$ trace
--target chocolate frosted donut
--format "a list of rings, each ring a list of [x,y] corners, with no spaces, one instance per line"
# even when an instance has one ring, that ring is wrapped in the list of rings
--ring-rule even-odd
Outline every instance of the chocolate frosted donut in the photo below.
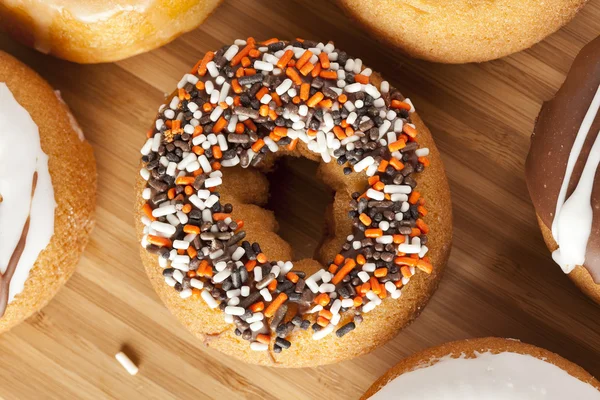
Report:
[[[547,400],[577,399],[594,400],[600,399],[600,382],[579,366],[547,350],[515,340],[496,338],[481,338],[452,342],[424,350],[403,360],[378,379],[361,398],[361,400],[421,399],[434,400],[478,400],[482,399]]]
[[[546,243],[553,252],[553,258],[584,292],[600,303],[600,176],[597,171],[600,158],[600,38],[596,38],[581,50],[575,60],[563,85],[551,101],[544,103],[536,123],[526,164],[526,180]]]
[[[10,329],[41,308],[51,299],[73,273],[89,237],[94,221],[96,178],[95,160],[90,146],[58,92],[54,92],[44,80],[26,66],[7,54],[0,52],[0,333]]]
[[[210,346],[248,362],[281,366],[313,366],[358,356],[387,341],[418,315],[437,286],[449,254],[451,235],[451,209],[447,183],[439,155],[428,131],[414,111],[412,103],[368,68],[333,45],[307,41],[285,42],[275,39],[260,43],[251,38],[206,54],[180,82],[176,91],[161,108],[142,149],[142,167],[138,187],[138,227],[142,245],[142,260],[156,290],[172,312],[196,335]],[[268,184],[261,172],[271,167],[278,156],[303,156],[319,162],[319,176],[336,191],[326,239],[316,260],[287,261],[293,258],[290,246],[275,234],[277,224],[272,213],[257,206],[266,203]]]

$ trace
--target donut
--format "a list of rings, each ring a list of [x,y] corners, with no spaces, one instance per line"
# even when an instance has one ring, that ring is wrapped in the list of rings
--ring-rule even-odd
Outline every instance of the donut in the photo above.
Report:
[[[47,304],[73,273],[86,244],[94,222],[96,179],[95,161],[91,146],[87,143],[70,111],[60,97],[41,77],[11,56],[0,51],[0,333],[7,331]]]
[[[359,356],[388,341],[419,314],[437,287],[450,252],[452,224],[450,194],[441,160],[432,138],[410,101],[372,70],[333,45],[306,40],[282,41],[275,38],[259,43],[250,38],[208,53],[178,82],[177,89],[160,108],[142,149],[142,164],[137,189],[137,220],[143,264],[158,294],[173,314],[196,336],[211,347],[249,363],[287,367],[315,366]],[[268,198],[268,182],[263,175],[281,156],[304,157],[319,163],[318,176],[336,192],[326,228],[328,233],[315,258],[293,261],[291,246],[275,233],[278,227],[273,213],[260,207]]]
[[[0,0],[0,28],[21,42],[44,53],[78,63],[96,63],[116,61],[155,49],[171,41],[180,35],[194,29],[202,23],[219,4],[221,0],[112,0],[108,1],[96,0]]]
[[[535,0],[508,0],[486,1],[456,0],[448,2],[433,0],[337,0],[340,7],[356,22],[375,37],[390,45],[397,47],[410,56],[425,60],[443,63],[457,63],[482,62],[502,57],[529,48],[557,30],[571,20],[585,4],[587,0],[549,0],[542,2]]]
[[[547,350],[512,339],[492,338],[479,338],[448,343],[421,351],[403,360],[378,379],[361,398],[362,400],[409,399],[447,400],[454,399],[468,400],[475,399],[520,399],[525,400],[600,399],[600,383],[584,369],[554,353]]]
[[[544,103],[535,125],[526,164],[526,181],[544,239],[554,259],[581,290],[596,302],[600,303],[600,176],[597,172],[600,159],[600,36],[583,48],[576,58],[562,86],[552,100]]]

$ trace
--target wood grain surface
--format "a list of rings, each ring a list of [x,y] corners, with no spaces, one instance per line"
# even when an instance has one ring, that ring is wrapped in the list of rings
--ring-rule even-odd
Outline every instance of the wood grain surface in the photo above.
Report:
[[[477,65],[442,65],[413,60],[383,46],[357,28],[329,1],[226,1],[202,27],[153,52],[114,64],[82,66],[45,56],[0,36],[0,47],[31,66],[62,92],[95,149],[99,176],[97,226],[76,274],[47,308],[0,338],[0,397],[7,399],[59,398],[63,399],[280,398],[291,399],[320,398],[357,399],[381,374],[407,354],[451,340],[484,336],[513,337],[555,351],[600,377],[600,308],[582,295],[552,261],[539,232],[524,181],[523,170],[531,129],[542,102],[554,96],[579,48],[600,33],[600,0],[592,0],[571,24],[533,48],[507,58]],[[133,225],[133,186],[145,133],[163,97],[204,52],[247,36],[291,38],[298,36],[323,41],[334,40],[339,47],[363,59],[411,98],[437,140],[451,182],[455,220],[455,239],[450,265],[438,291],[419,319],[389,343],[366,356],[335,365],[310,369],[285,370],[245,365],[200,345],[168,312],[153,291],[141,265]],[[310,255],[320,239],[323,213],[331,194],[313,178],[314,168],[309,162],[286,162],[272,175],[275,191],[271,202],[283,229],[282,235],[292,243],[299,256]],[[114,354],[124,348],[140,366],[140,374],[130,377],[114,359]],[[285,171],[294,172],[289,184],[275,183]]]

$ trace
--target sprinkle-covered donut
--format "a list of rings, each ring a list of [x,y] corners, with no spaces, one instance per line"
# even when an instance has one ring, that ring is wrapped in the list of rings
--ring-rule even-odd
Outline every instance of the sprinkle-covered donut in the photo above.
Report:
[[[250,362],[290,366],[322,364],[362,354],[393,336],[419,313],[435,289],[450,250],[451,216],[448,188],[439,156],[429,133],[415,113],[411,101],[368,68],[333,45],[301,40],[286,42],[274,39],[259,43],[250,38],[208,53],[179,81],[176,92],[162,105],[142,150],[138,210],[143,262],[159,293],[171,310],[195,333],[216,348]],[[281,155],[304,156],[320,162],[319,175],[337,191],[327,239],[320,252],[321,265],[314,259],[292,263],[290,246],[273,233],[277,225],[270,213],[254,205],[265,202],[268,187],[258,169],[269,167]],[[332,353],[310,358],[308,353],[318,351],[334,345]],[[387,310],[389,321],[376,310]]]
[[[584,47],[576,58],[562,86],[553,99],[545,103],[537,119],[526,164],[526,178],[528,187],[546,243],[553,253],[553,258],[577,285],[589,296],[600,304],[600,175],[598,171],[600,163],[600,36]]]

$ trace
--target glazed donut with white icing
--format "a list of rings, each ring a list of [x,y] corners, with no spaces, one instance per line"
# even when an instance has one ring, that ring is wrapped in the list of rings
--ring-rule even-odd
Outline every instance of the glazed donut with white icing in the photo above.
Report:
[[[538,117],[531,140],[531,145],[526,164],[526,180],[544,238],[555,260],[584,293],[600,304],[600,174],[598,168],[600,158],[600,36],[584,47],[576,58],[562,86],[552,100],[545,103]]]
[[[388,44],[399,48],[410,56],[426,60],[444,63],[482,62],[502,57],[529,48],[557,30],[572,19],[588,0],[498,0],[490,1],[456,0],[447,1],[433,0],[337,0],[341,8],[360,25],[377,38]]]
[[[95,160],[91,149],[70,111],[57,93],[40,77],[26,66],[7,54],[0,52],[0,333],[6,331],[43,307],[55,294],[71,275],[87,242],[94,220],[96,177]]]
[[[178,36],[195,28],[203,22],[218,5],[221,0],[34,0],[0,0],[0,28],[11,34],[14,38],[44,53],[79,63],[89,63],[112,62],[151,50],[166,44]]]
[[[373,384],[360,400],[422,399],[433,400],[477,400],[481,399],[496,400],[589,400],[600,399],[600,383],[584,369],[552,352],[511,339],[489,338],[480,338],[453,342],[419,352],[405,359],[391,369]]]
[[[138,184],[137,218],[144,266],[163,302],[189,329],[211,347],[250,363],[289,367],[321,365],[361,355],[388,341],[419,314],[436,288],[449,255],[451,238],[451,202],[443,166],[431,135],[414,110],[411,101],[361,62],[327,42],[269,40],[261,43],[250,38],[205,54],[192,70],[181,79],[175,92],[160,109],[142,149],[142,167]],[[317,257],[293,262],[291,247],[276,234],[277,224],[272,212],[260,208],[268,197],[268,184],[261,172],[271,167],[280,156],[306,157],[319,163],[318,174],[336,193],[325,239]]]

